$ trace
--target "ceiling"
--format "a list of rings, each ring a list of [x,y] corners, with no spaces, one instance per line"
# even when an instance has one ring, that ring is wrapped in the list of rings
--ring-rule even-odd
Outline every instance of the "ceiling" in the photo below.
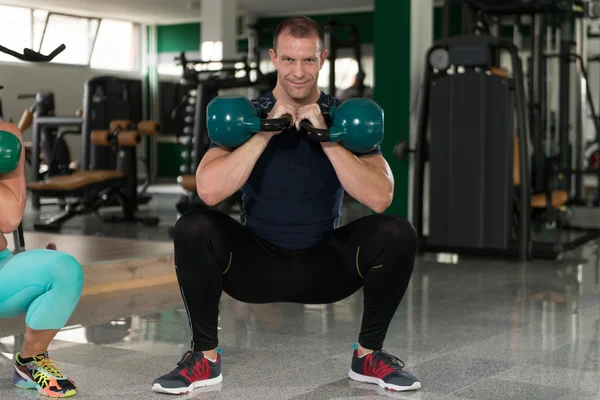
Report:
[[[201,19],[200,0],[54,0],[50,1],[46,0],[0,0],[0,4],[37,8],[58,12],[89,16],[98,16],[107,18],[124,19],[139,22],[159,24],[192,21],[197,21]],[[347,11],[372,10],[374,5],[374,0],[238,0],[238,9],[261,16],[277,16],[297,14],[316,14]]]

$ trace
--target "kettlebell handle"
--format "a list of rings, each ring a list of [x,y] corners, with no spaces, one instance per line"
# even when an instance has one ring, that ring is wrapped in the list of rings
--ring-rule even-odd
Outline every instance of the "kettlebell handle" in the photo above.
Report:
[[[261,131],[278,131],[283,130],[289,128],[292,122],[292,117],[288,115],[282,116],[284,117],[273,119],[261,119]]]
[[[325,129],[315,128],[310,121],[304,120],[300,122],[300,126],[307,134],[309,138],[318,142],[329,142],[331,137],[330,133],[330,129]]]

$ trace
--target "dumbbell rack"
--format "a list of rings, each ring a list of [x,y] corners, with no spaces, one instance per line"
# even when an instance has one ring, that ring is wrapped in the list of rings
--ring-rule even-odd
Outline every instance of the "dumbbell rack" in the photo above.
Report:
[[[193,160],[197,159],[194,149],[194,144],[195,140],[194,133],[194,128],[196,117],[197,87],[189,88],[189,89],[183,101],[185,105],[184,114],[184,124],[183,135],[178,137],[178,142],[184,145],[185,147],[181,154],[182,163],[179,168],[180,175],[186,175],[191,174],[194,169],[193,166]]]

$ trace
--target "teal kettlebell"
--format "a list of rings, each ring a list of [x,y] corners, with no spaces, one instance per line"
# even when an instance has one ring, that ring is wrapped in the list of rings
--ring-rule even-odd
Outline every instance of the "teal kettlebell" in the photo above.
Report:
[[[331,107],[330,113],[332,118],[331,127],[328,129],[316,129],[308,120],[304,120],[299,124],[307,134],[310,139],[320,142],[338,142],[347,149],[355,153],[364,153],[374,149],[382,142],[384,135],[384,113],[382,108],[375,102],[366,98],[351,98],[343,103],[338,107]]]
[[[12,172],[16,169],[19,163],[22,151],[22,144],[18,137],[9,132],[0,130],[0,175]]]
[[[213,142],[225,147],[234,148],[242,145],[256,133],[262,131],[279,131],[289,127],[292,121],[291,115],[276,119],[260,119],[260,113],[246,97],[239,95],[222,95],[211,100],[207,106],[207,128],[209,137]]]

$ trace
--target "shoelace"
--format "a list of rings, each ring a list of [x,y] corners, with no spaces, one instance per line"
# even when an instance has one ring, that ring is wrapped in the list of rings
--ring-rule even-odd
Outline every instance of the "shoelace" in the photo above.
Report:
[[[189,370],[187,372],[190,376],[193,372],[194,365],[204,357],[201,352],[196,353],[190,350],[185,353],[182,358],[177,364],[177,371],[180,371],[186,368]]]
[[[376,366],[376,361],[380,361],[385,363],[395,370],[399,371],[403,371],[405,364],[401,359],[390,354],[384,350],[373,351],[371,362],[374,369]]]
[[[42,369],[56,378],[64,378],[63,374],[59,370],[59,365],[45,356],[34,356],[34,360],[37,367]]]

